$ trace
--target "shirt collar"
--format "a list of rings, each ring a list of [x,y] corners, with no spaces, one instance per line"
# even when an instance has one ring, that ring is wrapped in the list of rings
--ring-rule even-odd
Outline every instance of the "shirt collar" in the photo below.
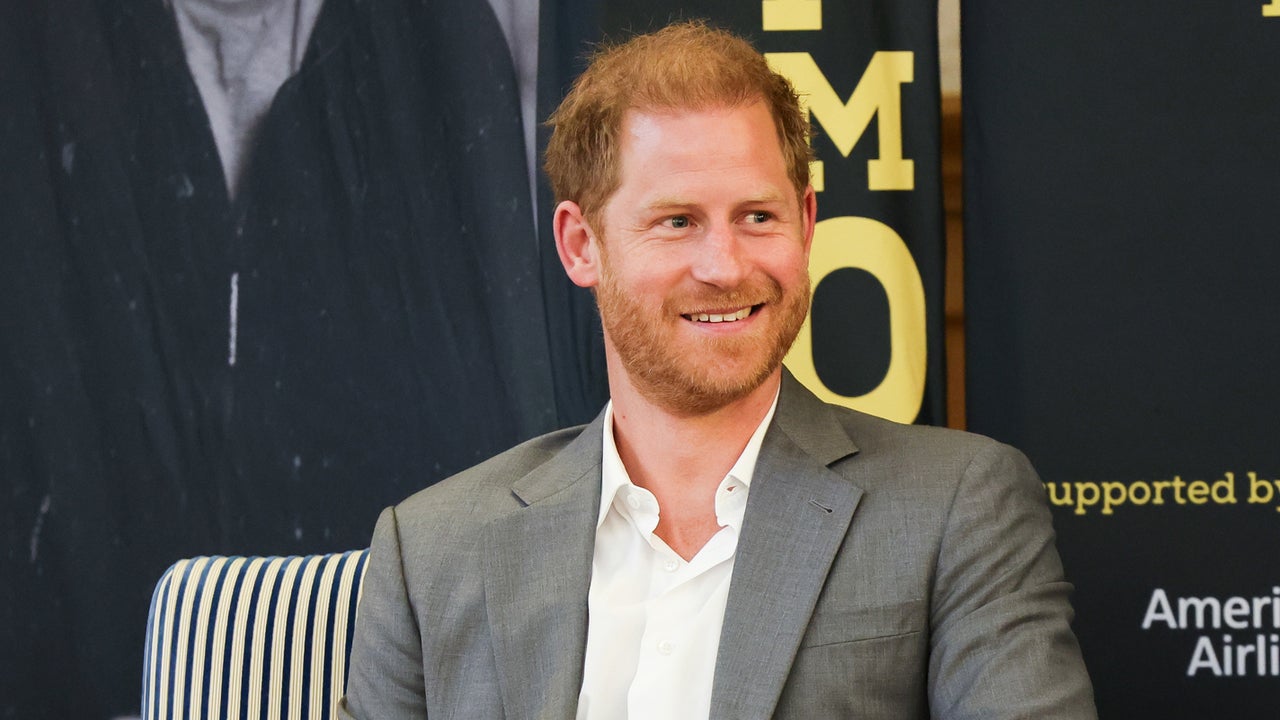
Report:
[[[602,487],[600,504],[596,528],[602,524],[620,489],[632,484],[618,452],[614,438],[612,400],[606,406],[603,425],[601,479]],[[779,393],[776,392],[771,406],[756,428],[744,449],[726,476],[740,481],[745,488],[749,489],[767,429],[777,408]]]

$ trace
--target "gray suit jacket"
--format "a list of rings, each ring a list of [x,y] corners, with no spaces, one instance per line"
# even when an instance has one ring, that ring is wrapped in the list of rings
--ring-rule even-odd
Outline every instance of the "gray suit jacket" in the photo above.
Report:
[[[1091,686],[1069,624],[1072,614],[1042,486],[1022,454],[988,439],[945,429],[898,425],[822,403],[788,375],[757,463],[737,552],[715,672],[711,716],[715,720],[758,718],[1094,718]],[[588,590],[600,489],[602,417],[591,424],[534,439],[385,510],[378,523],[364,585],[342,718],[571,720],[575,715],[585,650]]]

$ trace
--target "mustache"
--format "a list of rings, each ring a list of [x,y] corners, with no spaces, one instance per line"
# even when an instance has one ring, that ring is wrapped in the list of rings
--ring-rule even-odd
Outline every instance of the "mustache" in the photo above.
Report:
[[[680,295],[668,299],[663,303],[667,312],[684,315],[695,313],[734,310],[744,307],[753,307],[764,304],[775,303],[782,299],[782,290],[778,282],[770,280],[766,283],[758,283],[752,287],[736,288],[729,291],[704,290]]]

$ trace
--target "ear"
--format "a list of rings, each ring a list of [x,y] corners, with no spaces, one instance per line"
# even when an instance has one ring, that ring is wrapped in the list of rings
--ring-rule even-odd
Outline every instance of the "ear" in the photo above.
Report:
[[[600,264],[598,242],[596,235],[587,222],[579,205],[571,201],[563,201],[557,205],[553,219],[553,227],[557,252],[567,275],[573,283],[581,287],[593,287],[599,282]]]
[[[812,185],[806,187],[801,203],[802,204],[804,248],[806,256],[809,254],[811,247],[816,224],[817,205],[816,202],[816,193]]]

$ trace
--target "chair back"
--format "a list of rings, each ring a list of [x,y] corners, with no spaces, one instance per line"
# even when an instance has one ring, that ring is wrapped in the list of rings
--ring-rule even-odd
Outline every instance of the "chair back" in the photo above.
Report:
[[[368,549],[334,554],[286,557],[200,557],[178,561],[166,571],[154,590],[146,631],[142,701],[142,720],[331,720],[345,688],[347,664]]]

